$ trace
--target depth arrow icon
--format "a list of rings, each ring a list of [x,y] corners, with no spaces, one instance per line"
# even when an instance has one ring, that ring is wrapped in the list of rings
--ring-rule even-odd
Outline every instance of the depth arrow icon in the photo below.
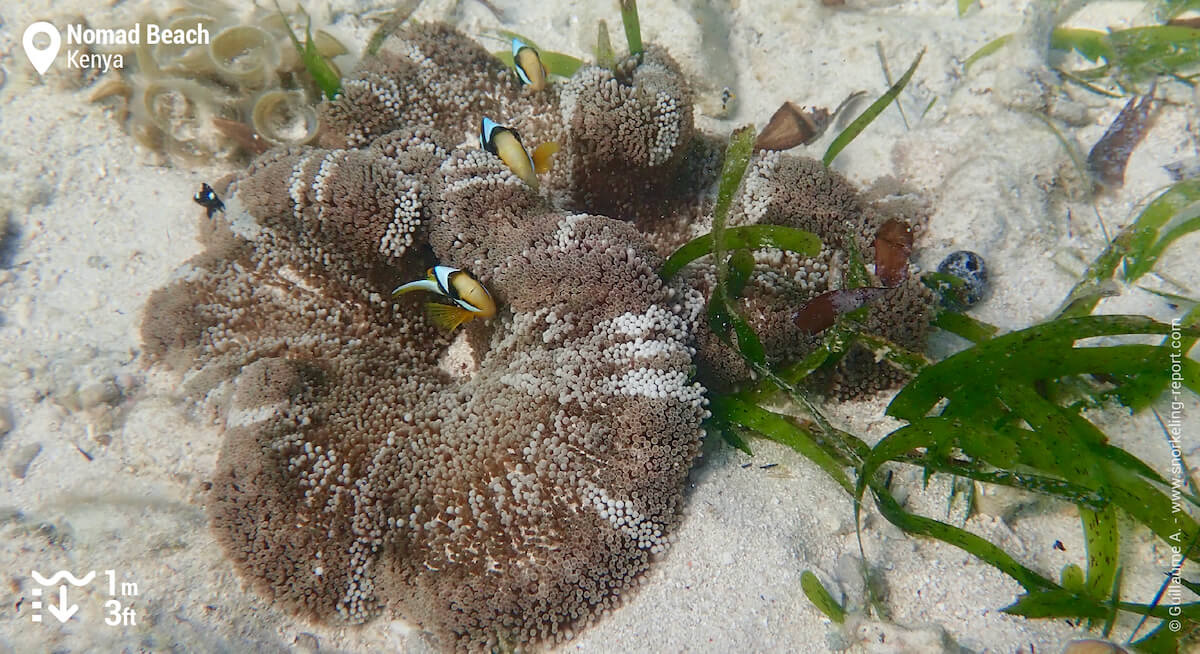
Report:
[[[72,617],[79,609],[78,605],[73,604],[67,607],[67,587],[64,585],[59,585],[59,605],[57,606],[47,602],[46,608],[60,623],[64,623]]]

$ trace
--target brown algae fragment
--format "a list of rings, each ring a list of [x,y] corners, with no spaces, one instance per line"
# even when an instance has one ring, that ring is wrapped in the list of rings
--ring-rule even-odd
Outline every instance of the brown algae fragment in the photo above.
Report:
[[[890,287],[896,286],[908,278],[908,261],[912,250],[914,237],[910,226],[903,221],[892,219],[884,223],[877,232],[875,243],[875,258],[876,274],[884,285]]]
[[[774,114],[755,142],[755,150],[786,150],[804,144],[810,144],[822,135],[829,122],[831,114],[825,109],[821,108],[806,112],[791,102],[785,102]]]
[[[1129,100],[1105,133],[1088,154],[1087,168],[1101,187],[1111,189],[1118,188],[1123,185],[1126,166],[1132,152],[1148,132],[1155,89],[1152,85],[1150,92],[1140,97],[1134,97]]]

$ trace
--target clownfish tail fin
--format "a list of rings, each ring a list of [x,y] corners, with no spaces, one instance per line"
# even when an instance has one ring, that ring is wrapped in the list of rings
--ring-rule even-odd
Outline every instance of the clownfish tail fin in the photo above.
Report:
[[[542,144],[535,148],[531,155],[536,173],[543,174],[547,172],[551,169],[553,162],[553,156],[558,153],[560,147],[557,142],[550,141]]]

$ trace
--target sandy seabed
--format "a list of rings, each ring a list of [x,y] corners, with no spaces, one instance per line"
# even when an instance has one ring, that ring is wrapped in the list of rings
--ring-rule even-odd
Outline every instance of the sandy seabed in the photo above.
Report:
[[[0,247],[0,555],[6,582],[0,591],[0,651],[427,651],[430,645],[403,623],[378,620],[357,628],[319,628],[277,612],[240,582],[207,528],[201,502],[221,443],[209,416],[176,395],[170,378],[145,368],[138,335],[145,300],[179,264],[197,252],[195,190],[235,168],[226,163],[174,168],[130,138],[106,108],[89,103],[76,77],[55,68],[40,80],[21,52],[21,33],[33,21],[83,15],[95,25],[125,25],[165,3],[36,0],[0,5],[0,219],[8,221]],[[1029,112],[1048,111],[1073,125],[1066,137],[1087,149],[1112,121],[1124,102],[1081,92],[1053,94],[1043,54],[1021,39],[965,72],[961,62],[984,42],[1031,25],[1034,3],[994,1],[959,18],[953,1],[855,2],[833,11],[814,1],[643,0],[641,10],[645,39],[665,45],[698,84],[701,104],[712,109],[725,86],[736,95],[729,116],[699,116],[700,128],[722,132],[749,121],[762,125],[782,101],[833,108],[855,90],[875,97],[887,87],[878,52],[897,76],[922,48],[928,48],[916,77],[901,97],[907,120],[891,108],[839,157],[834,167],[860,183],[891,174],[927,192],[936,210],[915,257],[927,269],[953,249],[974,249],[992,266],[993,291],[973,315],[1006,328],[1021,328],[1049,316],[1105,241],[1100,219],[1112,233],[1133,218],[1139,205],[1171,182],[1161,164],[1197,156],[1200,124],[1195,99],[1179,84],[1159,91],[1169,99],[1129,164],[1124,187],[1090,205],[1067,200],[1075,180],[1063,147]],[[785,448],[762,442],[753,458],[712,442],[691,477],[686,515],[672,548],[625,604],[562,648],[581,652],[938,651],[1051,652],[1082,631],[1062,621],[1029,621],[999,612],[1021,592],[1017,583],[953,547],[908,537],[872,513],[862,534],[867,557],[885,584],[890,621],[857,620],[838,628],[811,605],[800,590],[800,574],[811,569],[836,595],[857,603],[862,595],[851,501],[819,468]],[[993,490],[967,525],[1051,578],[1067,563],[1086,564],[1079,521],[1072,507]],[[597,19],[620,25],[614,2],[496,3],[506,22],[475,1],[431,0],[420,5],[418,20],[448,20],[472,35],[500,26],[533,36],[548,50],[589,53]],[[1122,542],[1127,600],[1150,601],[1170,555],[1143,530],[1130,529]],[[99,577],[69,596],[80,612],[66,623],[33,621],[33,569],[47,575],[61,569]],[[382,0],[307,2],[316,17],[359,48],[390,4]],[[1165,471],[1169,453],[1153,415],[1103,414],[1115,442]],[[835,423],[873,442],[900,425],[882,414],[889,396],[826,407]],[[1082,27],[1127,26],[1145,20],[1141,2],[1090,4],[1069,22]],[[915,471],[907,471],[908,508],[944,517],[948,484],[937,478],[922,492]],[[1101,310],[1171,318],[1165,302],[1139,289],[1126,289]],[[117,598],[135,611],[135,625],[108,626],[108,569],[117,582],[136,582],[138,595]],[[1200,460],[1200,412],[1193,397],[1187,405],[1183,456]],[[1164,271],[1190,295],[1199,276],[1196,257],[1179,256]],[[930,347],[943,355],[960,344],[941,336]],[[807,151],[819,157],[835,129]]]

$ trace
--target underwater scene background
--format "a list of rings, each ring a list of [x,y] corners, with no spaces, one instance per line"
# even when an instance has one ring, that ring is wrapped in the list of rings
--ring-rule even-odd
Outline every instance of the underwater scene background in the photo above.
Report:
[[[1197,641],[1197,458],[1196,261],[1200,117],[1194,83],[1200,56],[1197,6],[1190,2],[1048,2],[692,0],[545,3],[468,0],[281,2],[38,0],[0,5],[0,561],[6,561],[0,651],[338,651],[904,652],[1193,651]]]

